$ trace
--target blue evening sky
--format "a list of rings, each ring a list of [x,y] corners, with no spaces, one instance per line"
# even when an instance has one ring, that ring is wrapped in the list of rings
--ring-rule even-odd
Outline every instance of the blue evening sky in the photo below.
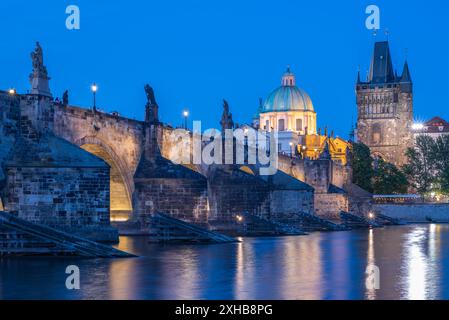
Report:
[[[61,96],[64,89],[69,89],[71,104],[89,107],[93,104],[89,86],[94,81],[99,84],[98,105],[106,111],[117,111],[132,118],[143,119],[145,100],[143,87],[146,82],[154,87],[162,121],[176,126],[182,123],[182,109],[189,108],[192,119],[203,121],[203,127],[217,126],[222,112],[222,99],[227,98],[236,123],[249,123],[258,106],[258,97],[265,97],[280,84],[280,78],[288,64],[296,74],[298,85],[309,93],[315,106],[319,127],[330,126],[338,135],[347,136],[352,118],[356,118],[354,85],[359,64],[364,75],[369,66],[374,39],[371,32],[365,28],[365,8],[370,4],[377,4],[381,10],[381,28],[388,28],[394,64],[401,73],[406,51],[415,85],[415,117],[423,120],[439,114],[449,120],[448,86],[449,70],[449,0],[407,1],[335,1],[239,0],[213,1],[186,0],[160,1],[114,0],[30,1],[0,1],[0,28],[2,35],[0,50],[0,89],[17,88],[20,93],[29,89],[28,76],[31,70],[30,54],[36,40],[40,41],[45,53],[45,62],[51,77],[51,88],[55,96]],[[65,8],[71,4],[78,5],[81,11],[81,31],[70,31],[65,28]],[[376,39],[383,40],[385,36],[382,31]]]

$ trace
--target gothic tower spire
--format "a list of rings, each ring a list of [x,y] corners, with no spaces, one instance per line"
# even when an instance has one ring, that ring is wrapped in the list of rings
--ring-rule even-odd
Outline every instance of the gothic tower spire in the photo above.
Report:
[[[375,45],[371,63],[370,73],[369,78],[369,82],[374,83],[387,83],[392,82],[395,80],[392,60],[388,41],[383,41],[381,42],[376,42]]]
[[[401,86],[404,92],[406,92],[411,93],[413,89],[412,84],[412,80],[408,64],[407,60],[406,59],[404,66],[402,75],[400,80]]]
[[[404,64],[403,72],[401,78],[401,82],[407,82],[412,83],[411,75],[410,72],[408,64],[408,63],[407,59]]]

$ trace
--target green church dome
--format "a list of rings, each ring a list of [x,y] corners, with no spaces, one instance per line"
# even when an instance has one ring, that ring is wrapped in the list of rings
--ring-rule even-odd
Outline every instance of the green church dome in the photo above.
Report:
[[[286,73],[282,76],[282,85],[271,93],[266,100],[261,111],[262,113],[275,112],[300,111],[314,111],[314,109],[310,96],[303,90],[297,87],[295,82],[295,78],[294,74],[290,70],[290,68],[288,68]]]

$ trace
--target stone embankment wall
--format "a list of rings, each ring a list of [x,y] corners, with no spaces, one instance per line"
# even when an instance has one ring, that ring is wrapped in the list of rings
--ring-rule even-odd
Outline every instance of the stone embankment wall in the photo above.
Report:
[[[429,222],[429,218],[434,221],[439,222],[445,222],[449,223],[449,204],[444,204],[377,204],[373,205],[373,211],[386,215],[393,218],[397,218],[411,223],[418,223]]]

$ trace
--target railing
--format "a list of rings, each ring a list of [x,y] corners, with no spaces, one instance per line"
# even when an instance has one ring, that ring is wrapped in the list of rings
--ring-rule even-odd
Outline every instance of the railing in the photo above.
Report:
[[[376,204],[440,204],[449,203],[449,196],[431,195],[425,196],[413,194],[409,194],[407,195],[373,195],[373,199]]]

